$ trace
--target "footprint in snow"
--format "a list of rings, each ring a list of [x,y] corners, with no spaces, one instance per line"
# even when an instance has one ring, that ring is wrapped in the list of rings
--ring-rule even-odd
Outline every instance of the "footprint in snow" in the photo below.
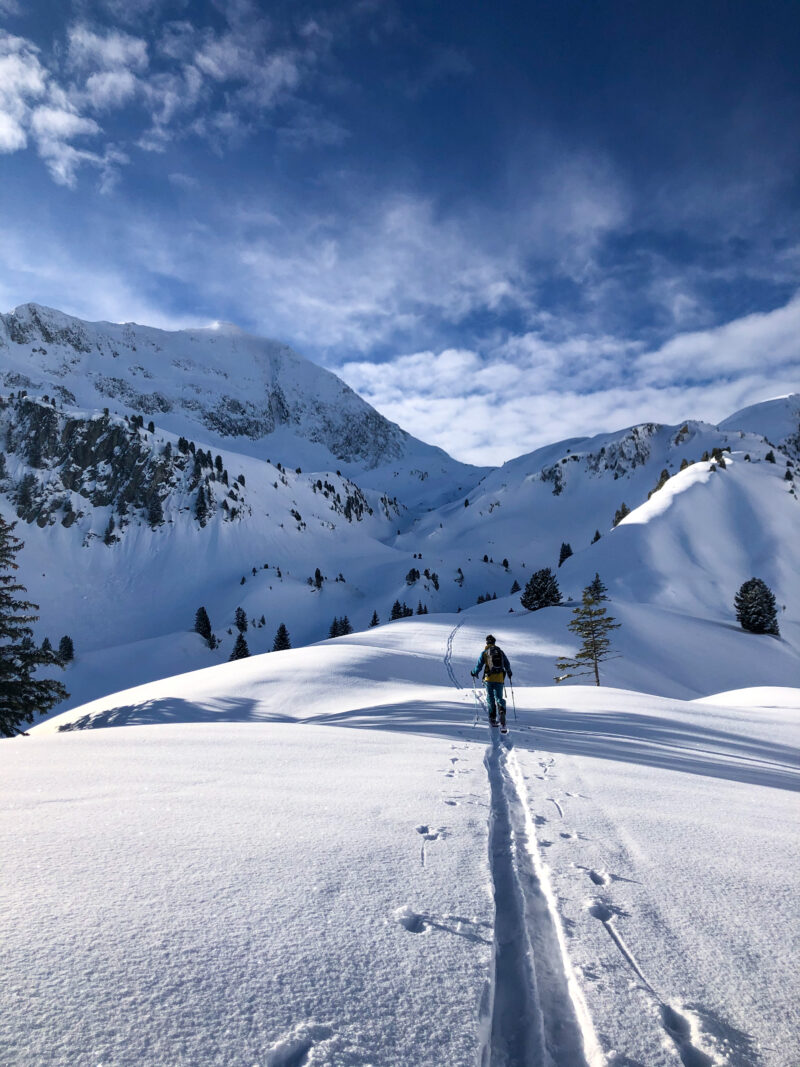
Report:
[[[445,805],[453,807],[458,806],[459,802],[455,800],[449,799],[444,799],[443,802]]]
[[[610,879],[604,872],[601,872],[591,869],[588,874],[593,883],[598,886],[604,886],[608,884]]]
[[[428,931],[430,927],[425,918],[414,910],[410,905],[403,905],[395,910],[393,914],[394,919],[409,932],[417,934],[424,933]]]
[[[311,1022],[298,1023],[288,1034],[276,1040],[266,1051],[265,1061],[266,1067],[298,1067],[307,1062],[307,1055],[316,1047],[328,1048],[328,1042],[334,1033],[331,1027]]]

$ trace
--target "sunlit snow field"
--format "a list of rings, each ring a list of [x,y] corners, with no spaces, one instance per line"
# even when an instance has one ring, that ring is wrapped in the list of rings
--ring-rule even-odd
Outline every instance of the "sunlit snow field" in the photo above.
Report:
[[[558,655],[558,639],[541,620],[565,609],[514,617],[501,602],[465,614],[408,620],[329,642],[157,681],[51,717],[3,748],[4,1011],[0,1019],[2,1061],[11,1065],[446,1065],[489,1064],[764,1065],[787,1067],[800,1062],[798,997],[797,790],[800,783],[800,688],[752,688],[691,700],[595,686],[530,686],[538,658]],[[511,732],[504,743],[479,720],[469,675],[488,627],[496,633],[516,670]],[[639,632],[630,617],[620,645],[632,660]],[[775,639],[733,634],[770,654]],[[715,660],[710,630],[705,659]]]

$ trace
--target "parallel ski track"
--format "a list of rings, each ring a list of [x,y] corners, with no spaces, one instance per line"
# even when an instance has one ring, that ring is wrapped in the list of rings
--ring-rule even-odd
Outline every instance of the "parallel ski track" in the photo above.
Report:
[[[586,1004],[570,963],[552,887],[538,852],[534,820],[528,804],[525,782],[510,740],[501,741],[495,732],[484,758],[490,789],[489,856],[495,898],[494,969],[487,1045],[480,1058],[481,1067],[603,1067],[606,1061],[598,1043]],[[444,664],[451,682],[460,689],[453,667],[453,643],[461,622],[448,635]]]
[[[485,754],[491,794],[490,857],[496,906],[494,1004],[492,1015],[489,1066],[497,1067],[598,1067],[605,1063],[586,1004],[571,966],[550,880],[540,860],[524,779],[512,747],[496,738]]]

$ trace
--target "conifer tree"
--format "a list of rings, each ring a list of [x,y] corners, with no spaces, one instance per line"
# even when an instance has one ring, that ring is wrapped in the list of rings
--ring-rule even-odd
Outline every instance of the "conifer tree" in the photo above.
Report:
[[[593,544],[600,540],[601,536],[600,531],[596,529],[596,530],[591,543]]]
[[[556,668],[560,673],[554,678],[557,683],[568,678],[581,675],[594,675],[596,685],[600,686],[599,664],[605,660],[619,655],[611,647],[609,635],[611,630],[619,628],[620,624],[607,614],[607,609],[591,596],[588,588],[583,590],[582,603],[574,609],[572,619],[568,625],[569,629],[582,639],[581,647],[573,658],[563,657],[557,661]]]
[[[346,615],[341,618],[340,623],[340,634],[345,635],[353,633],[353,628],[347,615]]]
[[[148,508],[148,522],[150,526],[154,528],[164,522],[164,517],[162,504],[160,499],[156,496],[152,500]]]
[[[246,614],[243,608],[240,606],[236,608],[235,615],[235,626],[241,633],[245,633],[248,628],[248,622]]]
[[[338,617],[334,617],[329,629],[328,637],[332,639],[341,635],[340,622]]]
[[[380,622],[378,614],[374,609],[372,617],[369,624],[370,627],[374,627],[379,626]]]
[[[560,567],[566,559],[570,557],[574,553],[569,543],[562,543],[561,546],[558,566]]]
[[[736,610],[736,617],[744,630],[753,633],[779,635],[779,631],[775,596],[764,581],[754,577],[744,582],[735,596],[734,603]]]
[[[586,587],[592,599],[598,602],[609,599],[607,595],[607,587],[600,578],[599,573],[596,572],[595,576],[591,583]]]
[[[398,598],[394,603],[391,609],[390,617],[392,621],[396,620],[402,617],[403,613],[401,605]]]
[[[543,568],[535,572],[529,580],[520,599],[522,606],[531,611],[538,610],[545,607],[560,604],[563,599],[555,576],[549,568]]]
[[[615,513],[613,524],[615,528],[630,512],[630,508],[623,502],[620,507]]]
[[[62,665],[72,661],[74,658],[74,644],[72,638],[65,634],[60,640],[58,651],[58,660]]]
[[[274,639],[273,646],[273,651],[287,650],[291,648],[290,636],[284,623],[280,623]]]
[[[520,592],[521,588],[518,581],[515,579],[510,590],[510,595]]]
[[[239,632],[229,659],[231,661],[250,657],[250,652],[243,633]]]
[[[200,606],[196,612],[194,626],[194,631],[200,635],[210,646],[212,637],[212,629],[209,616],[204,606]]]
[[[0,515],[0,736],[11,737],[20,732],[23,723],[32,723],[37,713],[43,714],[69,695],[60,681],[34,677],[38,667],[52,665],[54,661],[52,652],[44,651],[34,645],[30,623],[37,621],[37,606],[18,597],[27,590],[15,581],[13,572],[19,568],[14,558],[24,545],[13,533],[15,524],[7,524]]]
[[[200,484],[195,503],[195,517],[201,526],[205,526],[208,516],[208,504],[205,491],[204,486]]]

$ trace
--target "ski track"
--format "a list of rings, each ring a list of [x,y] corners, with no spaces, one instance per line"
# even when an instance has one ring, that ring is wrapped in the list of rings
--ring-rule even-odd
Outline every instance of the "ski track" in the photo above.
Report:
[[[597,1067],[605,1062],[587,1008],[569,960],[549,878],[538,854],[534,823],[527,801],[524,779],[511,746],[494,739],[485,756],[491,794],[490,857],[496,907],[494,995],[488,1064],[492,1067],[526,1067],[535,1064],[545,1067]]]
[[[526,780],[513,750],[513,742],[492,734],[484,758],[490,791],[489,856],[495,903],[494,972],[490,993],[487,1041],[480,1058],[481,1067],[603,1067],[607,1062],[596,1035],[583,992],[572,967],[548,869],[541,856],[535,827],[545,820],[532,814],[527,797]],[[668,1003],[648,980],[614,923],[614,906],[599,898],[587,909],[605,928],[622,957],[658,1007],[662,1028],[674,1045],[683,1067],[711,1067],[722,1062],[699,1047],[699,1028],[691,1014]],[[462,621],[448,635],[443,665],[454,687],[463,689],[456,678],[452,660],[454,640]],[[552,781],[553,757],[539,760],[542,781]],[[596,888],[607,886],[609,878],[604,872],[586,871]],[[421,864],[425,866],[425,842],[430,839],[427,825],[416,828],[422,836]],[[563,805],[552,796],[547,798],[563,820]]]

